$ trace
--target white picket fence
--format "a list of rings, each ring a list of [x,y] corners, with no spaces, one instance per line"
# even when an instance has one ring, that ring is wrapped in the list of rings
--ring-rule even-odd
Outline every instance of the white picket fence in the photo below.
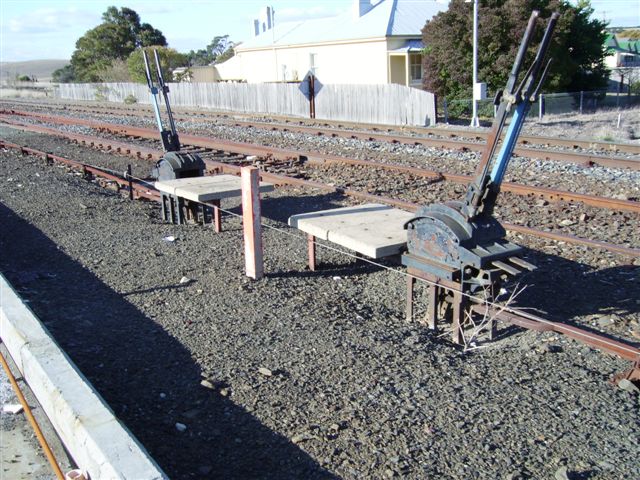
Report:
[[[317,83],[315,103],[316,118],[321,119],[396,125],[434,125],[436,120],[435,96],[428,92],[395,84],[373,85],[345,85],[337,84],[323,85]],[[303,82],[299,84],[193,83],[169,83],[171,106],[205,108],[233,112],[284,115],[309,117],[308,83]],[[150,95],[146,85],[131,83],[105,83],[101,84],[60,84],[55,93],[57,98],[80,101],[96,101],[123,102],[128,97],[134,97],[139,104],[151,104]]]

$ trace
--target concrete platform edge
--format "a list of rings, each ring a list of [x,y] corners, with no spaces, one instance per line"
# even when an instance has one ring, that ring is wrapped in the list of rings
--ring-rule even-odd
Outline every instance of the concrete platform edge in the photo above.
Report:
[[[17,365],[24,378],[40,403],[66,448],[78,466],[87,471],[92,479],[169,479],[149,455],[147,451],[118,419],[100,396],[68,357],[60,348],[43,325],[17,294],[4,276],[0,273],[0,337]]]

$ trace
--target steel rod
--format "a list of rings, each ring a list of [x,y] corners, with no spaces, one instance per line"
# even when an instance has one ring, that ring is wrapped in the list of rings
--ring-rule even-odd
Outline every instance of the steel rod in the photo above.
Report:
[[[31,409],[14,377],[4,356],[0,350],[0,360],[19,401],[23,408],[28,420],[31,425],[42,448],[57,478],[61,480],[64,480],[65,477],[59,466],[57,461],[34,416]]]

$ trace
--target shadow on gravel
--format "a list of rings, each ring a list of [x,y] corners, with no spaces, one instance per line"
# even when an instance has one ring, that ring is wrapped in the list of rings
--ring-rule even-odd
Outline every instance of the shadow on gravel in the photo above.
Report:
[[[527,260],[536,265],[539,269],[517,278],[521,285],[529,285],[518,297],[515,304],[520,307],[533,307],[541,311],[541,316],[550,320],[571,323],[571,320],[579,317],[592,316],[598,327],[605,328],[618,321],[620,316],[634,315],[640,312],[640,272],[640,266],[626,265],[596,270],[591,266],[553,255],[549,255],[539,251],[528,250],[525,256]],[[582,321],[579,326],[586,327]]]
[[[346,197],[342,194],[334,192],[325,194],[285,197],[264,197],[261,201],[261,205],[262,215],[267,218],[287,224],[290,216],[299,214],[344,207],[342,203]]]
[[[171,478],[336,478],[285,437],[277,434],[219,392],[223,385],[210,389],[201,386],[201,372],[187,349],[152,320],[80,264],[65,254],[43,233],[0,203],[0,269],[42,320],[61,346],[122,420]],[[180,434],[175,426],[178,421],[188,427]]]
[[[381,270],[381,268],[366,262],[362,262],[354,260],[350,263],[340,264],[318,261],[316,271],[310,271],[307,266],[304,270],[279,271],[275,272],[266,272],[265,275],[271,278],[299,278],[334,277],[338,276],[345,277],[358,274],[366,274],[375,272]],[[302,256],[306,255],[306,251],[299,254]],[[318,254],[319,258],[322,255]],[[317,248],[321,251],[323,249]]]

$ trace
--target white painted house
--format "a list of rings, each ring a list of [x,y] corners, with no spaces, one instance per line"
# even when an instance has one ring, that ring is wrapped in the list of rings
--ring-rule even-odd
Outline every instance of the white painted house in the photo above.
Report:
[[[409,86],[421,87],[422,75],[422,39],[421,31],[427,21],[439,12],[448,9],[448,0],[354,0],[351,11],[333,17],[312,19],[295,22],[278,23],[277,16],[268,6],[252,24],[253,37],[235,47],[236,55],[228,61],[215,67],[221,80],[242,80],[252,83],[302,80],[308,72],[313,72],[322,84],[381,84],[394,83]]]

